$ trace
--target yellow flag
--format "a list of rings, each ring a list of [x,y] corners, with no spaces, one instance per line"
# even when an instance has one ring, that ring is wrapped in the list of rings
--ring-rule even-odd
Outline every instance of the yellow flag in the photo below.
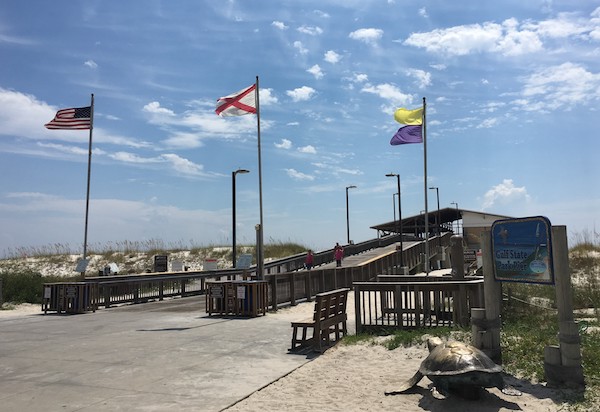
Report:
[[[422,120],[423,108],[413,110],[409,110],[404,108],[400,108],[395,111],[394,115],[394,119],[398,122],[402,124],[411,125],[422,125]]]

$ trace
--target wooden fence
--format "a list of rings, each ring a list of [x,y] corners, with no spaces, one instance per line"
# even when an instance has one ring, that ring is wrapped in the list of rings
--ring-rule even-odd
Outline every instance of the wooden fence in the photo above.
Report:
[[[400,266],[400,255],[396,249],[356,266],[325,269],[316,267],[309,271],[295,269],[302,268],[305,254],[266,263],[263,279],[269,283],[268,298],[268,306],[275,311],[279,305],[289,303],[294,305],[300,300],[310,300],[316,294],[344,287],[352,287],[353,282],[375,280],[378,275],[398,273]],[[181,297],[205,294],[205,281],[256,279],[255,267],[247,269],[228,269],[212,271],[167,272],[109,276],[87,277],[83,282],[97,284],[98,292],[97,305],[108,308],[113,305],[127,303],[142,303],[177,296]],[[411,270],[423,265],[425,246],[422,241],[404,250],[403,264]],[[387,246],[399,239],[395,236],[344,247],[347,255],[361,253],[374,248]],[[333,260],[333,251],[327,251],[315,255],[315,265],[327,263]],[[450,234],[444,234],[439,241],[445,245],[449,244]],[[432,261],[436,259],[436,254],[430,256]]]
[[[354,289],[356,326],[357,333],[380,330],[387,328],[412,328],[461,325],[465,326],[469,324],[470,307],[483,307],[483,278],[477,277],[472,279],[457,281],[450,278],[434,277],[398,276],[394,281],[376,282],[354,282]]]

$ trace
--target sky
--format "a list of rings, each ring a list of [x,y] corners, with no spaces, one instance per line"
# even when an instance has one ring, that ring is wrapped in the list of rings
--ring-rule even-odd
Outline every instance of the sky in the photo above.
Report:
[[[378,237],[372,226],[394,220],[398,179],[385,174],[400,174],[402,216],[422,214],[427,193],[429,213],[445,206],[516,217],[547,216],[553,225],[566,225],[569,235],[598,231],[600,204],[599,128],[600,72],[600,1],[568,0],[558,1],[326,0],[122,1],[8,0],[0,3],[0,256],[63,245],[81,253],[84,240],[89,136],[88,130],[47,130],[44,126],[59,109],[88,106],[94,94],[94,117],[87,239],[89,248],[99,249],[125,242],[162,242],[167,246],[232,245],[232,172],[246,168],[250,173],[236,175],[236,243],[254,245],[262,198],[265,243],[296,242],[319,251],[347,241],[347,231],[355,243]],[[214,114],[217,99],[254,84],[258,75],[260,94],[260,147],[257,140],[257,115],[222,118]],[[389,141],[400,126],[393,118],[395,108],[420,108],[426,100],[426,144],[390,145]],[[259,185],[259,146],[263,183]]]

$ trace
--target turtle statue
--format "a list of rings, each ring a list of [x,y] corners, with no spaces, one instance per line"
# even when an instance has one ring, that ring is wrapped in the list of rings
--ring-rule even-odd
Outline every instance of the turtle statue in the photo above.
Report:
[[[414,387],[425,375],[433,382],[432,395],[438,399],[444,399],[452,392],[469,399],[478,399],[482,388],[498,387],[504,394],[518,396],[522,393],[505,383],[501,373],[502,367],[496,364],[482,351],[472,346],[456,341],[444,341],[436,336],[428,340],[429,355],[423,361],[414,376],[402,384],[400,388],[392,392],[386,392],[386,396],[403,393]]]

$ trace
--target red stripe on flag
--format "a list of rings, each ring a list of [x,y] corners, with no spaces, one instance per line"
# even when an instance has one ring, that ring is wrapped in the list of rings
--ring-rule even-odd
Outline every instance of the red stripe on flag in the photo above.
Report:
[[[256,107],[250,106],[243,103],[240,100],[247,96],[250,92],[255,92],[256,88],[256,84],[254,84],[248,88],[241,93],[237,95],[229,97],[222,97],[218,99],[219,106],[215,110],[216,114],[221,115],[221,113],[232,107],[234,107],[252,114],[256,113]]]

